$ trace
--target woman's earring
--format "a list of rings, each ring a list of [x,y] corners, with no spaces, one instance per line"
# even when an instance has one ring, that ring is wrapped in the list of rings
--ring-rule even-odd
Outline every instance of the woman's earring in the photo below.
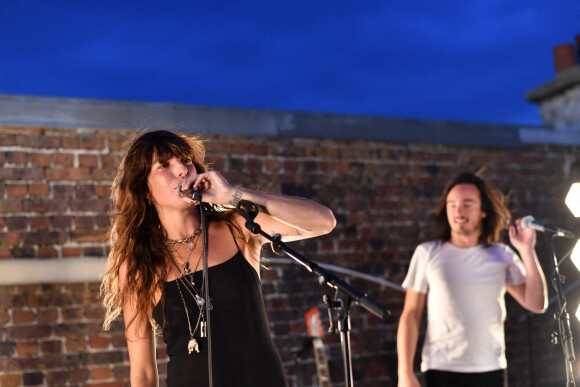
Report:
[[[149,206],[151,206],[151,200],[149,198],[147,199]]]

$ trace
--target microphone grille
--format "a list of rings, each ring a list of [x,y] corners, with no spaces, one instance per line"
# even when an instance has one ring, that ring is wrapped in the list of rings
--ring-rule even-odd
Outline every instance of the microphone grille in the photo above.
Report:
[[[534,220],[534,218],[530,215],[526,215],[528,216],[523,217],[521,221],[521,224],[522,228],[527,229],[532,229],[532,224]]]

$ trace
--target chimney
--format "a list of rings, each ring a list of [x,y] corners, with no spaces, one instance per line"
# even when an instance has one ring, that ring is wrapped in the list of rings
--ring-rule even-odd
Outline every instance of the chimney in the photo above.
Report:
[[[556,73],[554,79],[526,93],[525,97],[527,101],[534,102],[538,104],[543,125],[552,127],[556,129],[573,130],[580,130],[580,66],[578,62],[578,58],[580,45],[580,34],[575,36],[575,44],[567,43],[558,45],[553,48],[553,58]]]
[[[554,47],[553,51],[554,61],[556,73],[565,70],[578,64],[576,53],[576,47],[572,44],[562,44]],[[577,41],[580,40],[580,34],[576,38]]]

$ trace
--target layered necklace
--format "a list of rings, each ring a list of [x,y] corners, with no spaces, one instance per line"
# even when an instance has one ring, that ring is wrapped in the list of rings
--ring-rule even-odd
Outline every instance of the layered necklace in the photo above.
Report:
[[[204,310],[203,306],[205,301],[203,297],[203,286],[199,290],[194,286],[193,275],[191,273],[191,282],[185,281],[181,276],[176,282],[177,286],[185,311],[189,333],[188,350],[188,354],[190,354],[194,351],[198,354],[200,351],[199,344],[195,338],[195,334],[200,330],[200,337],[206,337],[206,325],[204,317]],[[183,293],[181,289],[180,282],[192,297],[195,299],[199,312],[198,318],[194,328],[192,330],[192,326],[187,305]]]
[[[203,256],[203,251],[198,259],[195,267],[192,272],[189,268],[189,258],[195,246],[201,231],[201,226],[189,237],[185,239],[176,241],[167,239],[164,243],[166,245],[175,246],[187,243],[187,247],[190,252],[184,264],[180,267],[174,258],[172,261],[174,268],[178,273],[176,284],[185,310],[189,333],[188,350],[188,355],[194,351],[200,353],[199,343],[195,338],[195,334],[199,331],[200,337],[206,337],[205,305],[204,290],[203,286],[206,274],[202,269],[202,279],[201,284],[198,289],[194,280],[194,275]],[[184,294],[182,291],[182,286],[190,296],[194,299],[199,312],[197,320],[193,328]],[[208,306],[209,310],[214,309],[210,299]],[[177,249],[172,251],[178,256]]]
[[[180,240],[175,240],[167,239],[164,241],[164,245],[175,246],[187,243],[187,247],[189,251],[191,251],[195,248],[197,240],[202,230],[201,223],[200,226],[188,237],[184,239]]]

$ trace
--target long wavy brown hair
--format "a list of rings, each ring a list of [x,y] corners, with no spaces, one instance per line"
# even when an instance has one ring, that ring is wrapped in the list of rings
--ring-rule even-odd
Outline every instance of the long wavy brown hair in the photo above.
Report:
[[[115,319],[121,314],[124,302],[134,300],[137,312],[127,324],[126,331],[134,321],[149,321],[155,327],[152,315],[156,293],[160,291],[164,299],[164,284],[167,278],[167,260],[172,258],[171,252],[163,242],[167,237],[154,206],[149,205],[145,196],[149,189],[147,181],[155,154],[161,164],[174,156],[181,159],[191,158],[198,173],[206,172],[204,140],[197,136],[190,136],[165,130],[157,130],[138,134],[125,144],[126,153],[120,165],[112,186],[111,200],[113,210],[109,235],[111,246],[107,267],[101,286],[100,292],[106,311],[103,327],[107,331]],[[236,209],[206,203],[202,203],[207,222],[216,221],[226,221],[231,231],[236,230],[236,237],[244,240],[240,228],[231,220]],[[127,270],[124,287],[120,288],[119,269],[125,261]]]
[[[439,228],[439,234],[438,238],[444,241],[449,241],[451,237],[451,230],[447,216],[446,205],[447,197],[450,191],[456,186],[462,184],[472,184],[477,188],[480,194],[481,202],[481,210],[486,213],[486,217],[482,219],[482,231],[478,241],[488,247],[492,244],[500,241],[501,237],[501,231],[507,227],[511,219],[511,214],[507,207],[507,201],[506,196],[498,189],[475,174],[469,173],[462,173],[457,177],[447,182],[435,211],[435,218]]]

